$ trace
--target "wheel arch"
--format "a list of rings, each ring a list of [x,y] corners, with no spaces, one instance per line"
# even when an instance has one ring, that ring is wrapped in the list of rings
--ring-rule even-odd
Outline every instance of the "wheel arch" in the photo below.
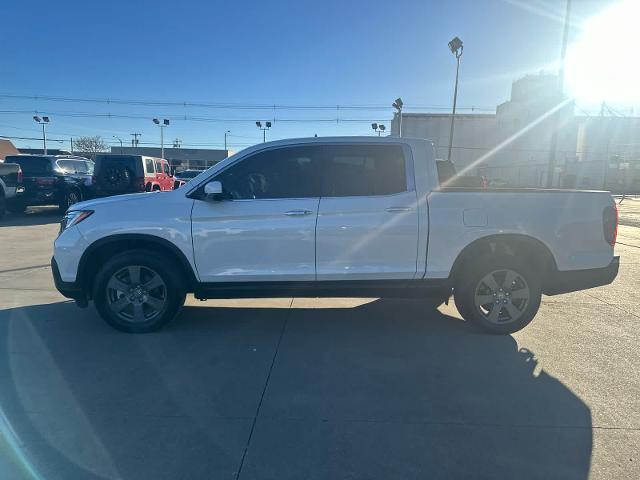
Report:
[[[547,245],[538,239],[524,234],[496,234],[482,237],[473,241],[461,251],[454,262],[450,275],[450,279],[455,286],[456,280],[463,270],[466,262],[480,255],[499,255],[516,256],[523,259],[529,265],[538,272],[544,286],[557,267],[555,258]]]
[[[174,244],[163,238],[147,234],[116,234],[94,241],[85,251],[79,261],[77,282],[81,284],[89,299],[92,293],[94,280],[99,266],[112,256],[130,250],[138,250],[142,249],[166,255],[175,260],[180,268],[184,278],[186,290],[191,293],[198,282],[192,267],[184,253]]]

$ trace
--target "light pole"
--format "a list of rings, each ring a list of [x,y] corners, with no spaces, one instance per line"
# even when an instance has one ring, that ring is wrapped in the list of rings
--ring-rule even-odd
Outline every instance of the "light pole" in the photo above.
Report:
[[[41,119],[39,116],[35,115],[36,116],[33,116],[34,121],[42,125],[43,135],[43,154],[47,156],[46,135],[46,125],[51,122],[48,116],[43,116]]]
[[[224,150],[227,151],[227,135],[231,133],[231,132],[232,131],[228,130],[224,132]]]
[[[164,158],[164,142],[163,131],[165,127],[169,126],[170,122],[168,119],[163,119],[163,121],[161,124],[158,118],[154,118],[152,122],[160,127],[161,137],[161,158]]]
[[[120,144],[120,145],[121,150],[123,146],[123,142],[122,139],[117,136],[113,135],[112,137],[117,140],[118,140]]]
[[[386,130],[386,126],[382,124],[374,123],[372,123],[371,126],[374,131],[378,133],[378,137],[379,136]]]
[[[454,122],[456,110],[457,96],[460,61],[460,58],[463,53],[463,43],[456,35],[448,44],[449,49],[456,56],[456,72],[454,92],[452,115],[451,119],[448,152],[448,156],[447,158],[450,163],[451,160],[452,146],[454,131]]]
[[[263,143],[266,142],[266,130],[270,129],[272,124],[270,121],[266,121],[265,123],[265,127],[263,127],[261,122],[260,121],[256,121],[256,126],[263,131]]]
[[[401,98],[398,98],[393,102],[392,107],[393,107],[397,110],[399,118],[399,137],[402,137],[402,114],[403,102]]]

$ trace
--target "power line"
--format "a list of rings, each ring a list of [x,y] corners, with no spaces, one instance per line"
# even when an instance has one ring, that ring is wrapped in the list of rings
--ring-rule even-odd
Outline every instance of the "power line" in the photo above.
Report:
[[[0,110],[0,114],[44,114],[53,116],[83,118],[102,118],[109,119],[114,118],[139,119],[148,120],[150,115],[144,114],[122,114],[91,112],[61,112],[37,110]],[[274,123],[278,122],[287,123],[339,123],[343,122],[356,123],[366,123],[378,121],[385,121],[389,118],[342,118],[338,117],[330,118],[280,118],[274,117],[270,121]],[[241,123],[247,122],[254,123],[256,118],[223,118],[202,116],[182,115],[163,115],[163,117],[170,120],[179,121]]]
[[[0,94],[0,98],[6,98],[18,100],[30,100],[75,103],[89,103],[113,105],[124,105],[181,107],[185,108],[190,107],[237,110],[391,110],[391,106],[387,104],[326,104],[322,105],[316,104],[282,104],[218,102],[184,101],[139,100],[127,99],[70,97],[45,95],[34,95]],[[448,111],[450,107],[446,105],[409,105],[402,107],[407,109],[438,110]],[[457,108],[462,110],[481,111],[495,111],[495,108],[489,107],[468,106]]]

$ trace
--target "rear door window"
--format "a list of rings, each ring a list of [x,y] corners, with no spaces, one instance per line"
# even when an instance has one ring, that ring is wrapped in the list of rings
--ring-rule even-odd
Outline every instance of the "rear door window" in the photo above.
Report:
[[[388,195],[407,191],[407,177],[406,164],[403,149],[398,145],[336,145],[324,147],[322,170],[323,182],[322,195],[327,197]]]
[[[145,165],[146,173],[149,174],[154,174],[155,172],[153,159],[151,159],[147,158],[146,160],[145,158]]]
[[[156,173],[162,173],[162,165],[160,161],[156,161],[155,164],[155,169]]]

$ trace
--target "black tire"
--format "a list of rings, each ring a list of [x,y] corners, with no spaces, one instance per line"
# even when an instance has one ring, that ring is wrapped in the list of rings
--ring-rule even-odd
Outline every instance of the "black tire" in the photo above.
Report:
[[[463,267],[454,291],[454,298],[457,309],[463,318],[486,332],[496,334],[509,334],[519,331],[531,322],[539,309],[542,294],[540,276],[528,265],[515,257],[486,256],[471,261]],[[490,288],[489,283],[493,283],[495,288]],[[488,299],[486,303],[479,305],[482,301]],[[493,282],[486,282],[493,278]]]
[[[183,305],[186,297],[183,277],[175,272],[180,272],[180,267],[175,263],[152,252],[140,250],[133,250],[128,252],[121,253],[110,260],[100,269],[96,277],[93,294],[94,303],[101,317],[114,328],[121,331],[131,333],[145,333],[158,330],[175,317]],[[140,266],[140,286],[144,288],[144,283],[150,272],[157,275],[164,285],[150,288],[147,293],[137,297],[133,303],[128,300],[137,294],[129,292],[130,297],[125,300],[126,293],[122,290],[114,290],[112,281],[124,283],[123,287],[130,287],[125,275],[130,267],[135,269]],[[149,297],[163,302],[161,307],[153,310],[147,301]],[[134,317],[136,307],[135,303],[141,304],[142,316],[136,321]],[[116,314],[117,302],[122,302],[127,305]]]
[[[62,201],[59,205],[59,209],[61,213],[65,213],[69,207],[78,202],[82,201],[82,195],[80,191],[74,188],[66,192]]]

